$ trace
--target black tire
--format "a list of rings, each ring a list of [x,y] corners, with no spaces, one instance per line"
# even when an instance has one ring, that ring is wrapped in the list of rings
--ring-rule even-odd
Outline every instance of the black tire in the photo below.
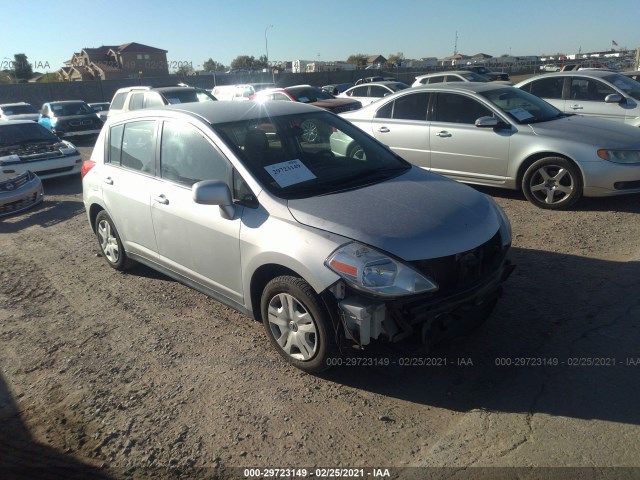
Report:
[[[268,338],[281,356],[290,364],[308,373],[319,373],[329,368],[331,358],[338,355],[330,316],[324,304],[308,283],[300,278],[291,276],[280,276],[270,281],[264,288],[261,299],[261,309],[262,319]]]
[[[111,267],[117,270],[123,271],[135,265],[134,261],[128,258],[123,246],[117,230],[108,214],[103,210],[96,215],[95,226],[95,233],[103,256]]]
[[[528,200],[539,208],[559,210],[566,209],[575,203],[582,195],[583,184],[581,175],[577,167],[569,160],[559,157],[547,157],[536,161],[526,170],[522,182],[522,189],[525,196]]]

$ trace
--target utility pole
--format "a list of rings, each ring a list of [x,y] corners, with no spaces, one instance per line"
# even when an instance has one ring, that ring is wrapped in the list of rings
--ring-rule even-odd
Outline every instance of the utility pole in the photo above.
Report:
[[[458,40],[458,33],[456,30],[455,37],[454,50],[453,54],[456,55],[458,54],[457,46]]]

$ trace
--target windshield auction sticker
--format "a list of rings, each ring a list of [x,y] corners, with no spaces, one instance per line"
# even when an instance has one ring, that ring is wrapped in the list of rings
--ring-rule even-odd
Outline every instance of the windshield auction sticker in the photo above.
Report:
[[[520,108],[516,108],[508,111],[510,114],[514,116],[517,120],[522,121],[535,117],[530,112],[524,109]]]
[[[264,167],[281,188],[300,183],[317,178],[305,165],[301,163],[299,159],[295,159],[275,164]]]

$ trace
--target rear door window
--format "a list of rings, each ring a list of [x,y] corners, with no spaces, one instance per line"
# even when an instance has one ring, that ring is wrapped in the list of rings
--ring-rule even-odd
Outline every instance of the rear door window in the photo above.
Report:
[[[522,89],[541,98],[554,99],[563,99],[563,93],[564,77],[552,78],[544,78],[532,82]]]
[[[376,114],[376,118],[390,118],[402,120],[409,120],[426,121],[428,103],[430,94],[426,92],[419,92],[401,96],[394,101],[388,103],[378,110]]]
[[[109,131],[109,141],[108,148],[107,163],[124,167],[133,170],[148,172],[153,172],[154,168],[155,148],[155,121],[151,120],[145,121],[136,121],[125,124],[113,125]]]

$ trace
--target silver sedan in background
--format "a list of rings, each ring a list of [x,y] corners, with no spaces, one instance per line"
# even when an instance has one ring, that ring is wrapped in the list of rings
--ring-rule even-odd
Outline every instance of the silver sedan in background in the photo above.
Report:
[[[421,167],[466,183],[522,190],[527,199],[540,208],[561,209],[571,206],[582,196],[606,196],[640,192],[640,129],[627,125],[564,113],[538,97],[513,87],[491,83],[460,82],[411,88],[389,96],[360,110],[340,115],[388,146],[401,157]],[[334,154],[360,156],[364,154],[356,145],[336,132],[330,137]]]

